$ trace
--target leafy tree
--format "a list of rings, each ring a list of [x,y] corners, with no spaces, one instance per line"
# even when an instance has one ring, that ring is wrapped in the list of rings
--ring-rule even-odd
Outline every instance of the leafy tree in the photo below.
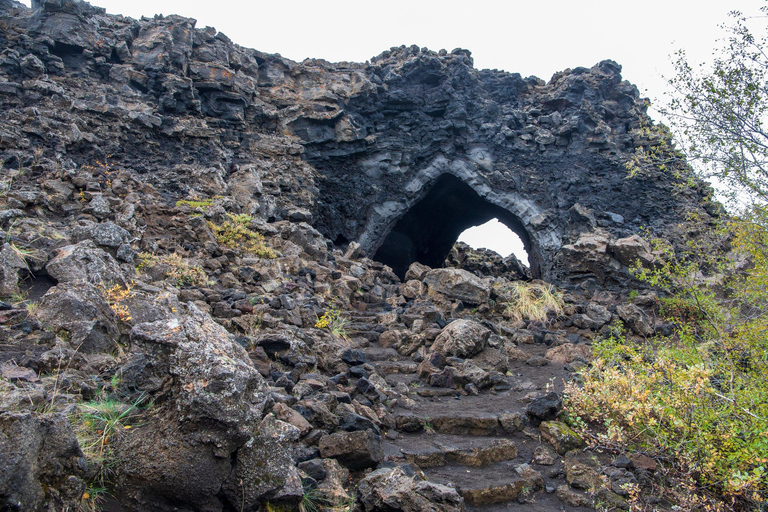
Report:
[[[718,182],[733,202],[768,205],[768,36],[753,34],[748,25],[758,18],[749,18],[736,10],[730,13],[734,21],[733,25],[724,27],[731,33],[722,48],[715,52],[715,58],[709,70],[705,65],[691,66],[684,50],[677,51],[675,65],[676,75],[668,81],[673,90],[671,102],[662,111],[673,123],[688,158],[704,176]],[[768,5],[762,8],[763,14],[768,14]]]

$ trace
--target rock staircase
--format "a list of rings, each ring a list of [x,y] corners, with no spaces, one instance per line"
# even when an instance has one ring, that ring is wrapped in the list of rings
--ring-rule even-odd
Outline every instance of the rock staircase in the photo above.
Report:
[[[384,434],[384,465],[414,464],[432,482],[455,487],[463,498],[468,511],[498,511],[514,509],[533,511],[557,511],[580,512],[594,509],[567,505],[557,497],[555,490],[566,483],[562,460],[540,437],[536,422],[526,416],[526,407],[531,400],[551,390],[560,391],[569,374],[563,365],[531,366],[522,360],[510,363],[510,370],[506,377],[508,386],[497,386],[493,389],[479,391],[477,395],[468,394],[459,389],[432,387],[422,382],[416,373],[421,358],[401,356],[394,348],[381,346],[378,342],[380,334],[388,330],[408,330],[407,326],[399,319],[393,323],[392,307],[385,303],[365,303],[364,309],[347,311],[347,333],[370,366],[393,388],[408,389],[408,398],[387,404],[395,427]],[[543,356],[549,347],[541,343],[519,346],[529,356]],[[533,456],[538,448],[551,458]]]

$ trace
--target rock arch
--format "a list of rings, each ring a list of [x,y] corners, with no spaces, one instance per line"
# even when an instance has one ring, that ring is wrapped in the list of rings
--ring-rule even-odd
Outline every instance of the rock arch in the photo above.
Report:
[[[370,251],[374,259],[389,265],[402,279],[410,264],[416,261],[432,267],[440,267],[460,233],[470,227],[482,224],[493,218],[497,218],[521,238],[528,254],[533,277],[541,277],[537,240],[532,239],[523,221],[515,214],[483,197],[469,185],[451,173],[443,173],[425,188],[421,198],[414,202],[407,210],[390,221],[387,234],[371,245]]]

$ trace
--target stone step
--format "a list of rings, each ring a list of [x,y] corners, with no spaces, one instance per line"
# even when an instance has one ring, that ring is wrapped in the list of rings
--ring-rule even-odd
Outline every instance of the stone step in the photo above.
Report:
[[[389,378],[392,374],[415,375],[418,365],[410,359],[405,360],[393,361],[374,361],[370,363],[385,374]]]
[[[376,343],[380,337],[381,333],[377,331],[367,330],[346,330],[346,334],[350,339],[357,340],[363,340],[370,343]]]
[[[418,432],[424,430],[424,425],[428,423],[436,432],[461,435],[493,436],[522,430],[524,422],[524,408],[515,398],[517,394],[506,392],[495,394],[481,394],[477,396],[441,396],[430,398],[410,395],[416,400],[416,406],[410,410],[397,406],[392,413],[395,419],[397,430],[403,432]],[[417,387],[417,393],[424,390]]]
[[[421,385],[421,382],[416,373],[414,368],[413,372],[409,371],[404,371],[410,369],[407,362],[402,368],[397,368],[397,372],[391,371],[385,371],[385,379],[388,384],[393,387],[397,386],[397,384],[402,383],[409,387],[413,385]]]
[[[379,333],[384,332],[386,328],[376,323],[351,321],[346,323],[344,327],[346,331],[378,331]]]
[[[517,445],[510,439],[501,437],[491,438],[484,438],[439,434],[400,434],[396,440],[385,442],[385,458],[390,461],[397,462],[409,462],[417,465],[421,468],[444,466],[448,464],[458,464],[475,467],[486,466],[495,462],[514,459],[518,453]]]
[[[458,465],[428,468],[423,470],[429,481],[441,484],[454,486],[469,506],[480,506],[489,504],[510,502],[516,499],[526,488],[527,482],[518,475],[514,469],[512,461],[505,461],[478,468]]]
[[[376,345],[372,346],[359,349],[364,355],[369,363],[381,361],[389,361],[393,362],[404,361],[408,361],[412,362],[411,360],[403,357],[393,348],[387,348]]]

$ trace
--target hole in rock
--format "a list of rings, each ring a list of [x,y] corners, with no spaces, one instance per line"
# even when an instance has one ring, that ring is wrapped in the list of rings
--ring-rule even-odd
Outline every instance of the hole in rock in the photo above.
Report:
[[[374,255],[375,259],[390,266],[402,280],[410,264],[417,261],[434,268],[441,267],[448,253],[461,234],[470,227],[482,225],[495,217],[502,224],[519,237],[528,256],[532,276],[537,279],[540,275],[537,252],[522,222],[513,214],[501,207],[487,201],[468,185],[458,178],[448,173],[439,177],[424,197],[410,208],[395,224],[386,236]]]
[[[529,265],[528,255],[522,240],[517,234],[502,223],[496,218],[495,218],[481,225],[472,227],[462,232],[459,236],[457,241],[465,243],[474,249],[488,249],[493,251],[505,258],[513,253],[525,266]]]

